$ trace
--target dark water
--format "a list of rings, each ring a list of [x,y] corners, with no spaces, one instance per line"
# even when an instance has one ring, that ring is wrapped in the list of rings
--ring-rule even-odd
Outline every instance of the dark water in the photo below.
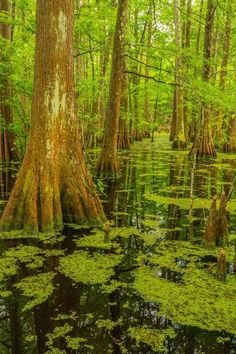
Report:
[[[0,353],[78,353],[82,354],[125,353],[135,354],[142,353],[228,354],[236,353],[236,301],[234,247],[236,237],[236,195],[234,191],[228,206],[229,240],[224,247],[227,255],[227,277],[224,283],[215,280],[216,261],[220,248],[205,249],[202,242],[211,199],[215,195],[220,196],[223,190],[229,193],[236,174],[236,156],[219,155],[217,160],[198,163],[188,158],[186,152],[171,152],[166,136],[158,136],[154,145],[148,140],[134,144],[131,151],[120,152],[120,178],[116,181],[97,181],[106,214],[113,226],[108,239],[104,240],[103,229],[80,229],[74,225],[66,225],[62,235],[42,235],[38,238],[25,236],[18,233],[1,235],[0,284]],[[3,200],[7,195],[3,178],[1,192]],[[90,152],[90,162],[97,159],[96,153]]]

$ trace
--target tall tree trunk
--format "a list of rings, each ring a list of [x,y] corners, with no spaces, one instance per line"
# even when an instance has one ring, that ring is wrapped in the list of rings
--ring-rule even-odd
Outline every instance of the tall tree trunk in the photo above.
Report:
[[[144,137],[148,137],[150,133],[149,131],[150,115],[151,115],[150,98],[149,79],[145,77],[144,86],[144,122],[146,123],[142,129],[142,132]],[[145,62],[145,74],[148,78],[149,74],[149,66],[150,62],[149,60],[150,54],[150,50],[152,43],[152,15],[153,17],[152,10],[152,5],[150,2],[150,6],[148,14],[147,25],[147,37],[146,42],[147,48]]]
[[[188,51],[190,47],[191,33],[192,21],[191,22],[192,10],[192,0],[187,0],[187,16],[186,23],[185,38],[184,49],[185,47]],[[185,91],[184,94],[184,122],[185,136],[187,140],[187,138],[189,134],[189,117],[188,100],[189,100],[188,96]],[[184,81],[185,81],[185,77],[187,77],[190,75],[189,70],[190,70],[190,66],[188,61],[185,61],[184,65],[185,67]]]
[[[216,153],[212,137],[211,128],[211,109],[206,103],[202,103],[201,116],[201,124],[198,136],[196,137],[189,155],[195,155],[201,157],[207,156],[212,157],[216,157]],[[207,0],[207,10],[205,27],[204,44],[204,52],[203,73],[202,75],[203,81],[208,82],[210,81],[212,69],[211,61],[212,57],[212,47],[213,37],[214,21],[216,9],[216,4],[215,0]]]
[[[9,78],[10,74],[8,67],[9,65],[10,59],[8,54],[2,52],[0,55],[0,62],[4,68],[1,74],[0,79],[1,83],[0,88],[0,118],[1,122],[0,141],[0,160],[4,162],[9,162],[17,159],[15,140],[14,135],[11,128],[12,120],[12,111],[10,101],[12,94],[11,82]],[[11,26],[5,23],[0,23],[0,35],[3,40],[11,42],[12,37],[12,31]],[[10,4],[8,0],[1,0],[0,5],[0,11],[10,15]]]
[[[232,8],[232,4],[231,0],[228,0],[227,9],[226,19],[225,24],[225,34],[223,52],[222,60],[221,65],[220,80],[219,84],[220,88],[220,90],[225,91],[227,73],[227,69],[229,60],[230,46],[230,38],[232,26],[232,22],[231,18],[232,14],[231,12]],[[222,138],[222,133],[223,119],[224,115],[222,110],[219,110],[217,116],[216,133],[218,140],[219,144],[221,145],[223,137]]]
[[[185,134],[184,119],[184,104],[183,81],[183,65],[181,55],[179,52],[181,47],[181,35],[180,12],[180,0],[174,0],[175,29],[175,39],[177,54],[176,52],[175,71],[175,82],[176,86],[174,92],[174,102],[172,122],[172,126],[171,130],[173,133],[173,140],[172,149],[185,149],[187,146]]]
[[[191,116],[192,114],[190,126],[188,132],[188,136],[191,142],[194,142],[197,132],[197,111],[195,107],[192,108]],[[197,33],[196,44],[196,57],[198,57],[199,53],[200,43],[201,35],[201,31],[202,25],[201,21],[203,10],[203,4],[204,0],[201,0],[200,4],[199,17],[199,21]],[[196,76],[198,71],[196,66],[194,69],[194,76]]]
[[[118,144],[118,148],[123,149],[129,149],[130,147],[129,127],[128,122],[128,112],[129,108],[128,95],[128,79],[127,74],[124,74],[122,89],[121,105],[119,123],[119,127]],[[125,73],[125,68],[126,62],[125,64],[125,59],[123,59],[123,70]]]
[[[123,67],[122,62],[124,39],[127,20],[128,4],[128,0],[119,0],[116,26],[113,45],[112,64],[110,83],[110,87],[108,108],[106,114],[104,134],[101,153],[98,164],[97,169],[98,174],[101,175],[116,177],[118,172],[117,151],[117,147],[119,128],[119,115],[121,98],[123,74]]]
[[[133,108],[131,112],[132,113],[131,124],[130,124],[132,140],[141,140],[140,136],[139,127],[139,116],[140,112],[139,101],[140,81],[140,77],[138,75],[134,75],[132,80],[133,102]],[[139,33],[139,23],[138,25],[139,10],[136,3],[134,14],[134,35],[135,45],[138,45],[140,42],[138,37]],[[140,71],[139,70],[138,62],[134,61],[133,66],[133,70],[136,72]],[[134,57],[137,61],[139,58],[139,54],[140,50],[138,50],[134,55]]]
[[[92,225],[104,220],[103,211],[93,183],[90,177],[84,160],[77,120],[75,115],[74,88],[73,72],[74,68],[73,45],[73,0],[37,0],[35,71],[32,110],[31,125],[27,147],[23,163],[1,221],[1,229],[19,229],[23,228],[30,231],[52,231],[62,226],[63,222],[72,222]]]
[[[226,153],[236,154],[236,114],[233,114],[231,119],[229,123],[228,131],[227,136],[228,137],[226,142],[225,142],[223,146],[222,151]]]

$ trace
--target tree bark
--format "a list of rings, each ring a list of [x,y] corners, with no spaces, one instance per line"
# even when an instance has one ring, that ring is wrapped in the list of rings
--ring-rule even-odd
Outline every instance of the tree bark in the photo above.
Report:
[[[172,149],[185,149],[187,146],[185,134],[184,117],[184,104],[183,81],[183,65],[181,55],[179,51],[181,47],[181,35],[180,12],[180,0],[174,0],[175,29],[175,39],[177,54],[176,52],[175,71],[175,80],[176,86],[174,92],[174,100],[172,122],[172,126],[171,131],[173,135],[173,139]]]
[[[190,126],[188,132],[188,137],[191,142],[194,142],[197,132],[197,111],[195,107],[192,108],[191,117],[191,121]],[[200,4],[199,17],[199,22],[197,31],[196,46],[196,57],[198,57],[199,53],[200,44],[201,36],[201,32],[202,26],[201,21],[203,10],[203,0],[201,0]],[[197,67],[196,68],[195,66],[193,75],[196,76],[198,72]]]
[[[219,84],[220,90],[225,91],[227,73],[227,69],[229,60],[230,46],[230,38],[232,26],[232,19],[231,21],[232,12],[231,14],[232,6],[231,0],[228,0],[227,9],[227,13],[225,23],[225,34],[223,52],[222,60],[221,65],[220,80]],[[217,115],[216,134],[218,139],[219,145],[221,145],[223,140],[222,131],[223,122],[224,114],[222,110],[219,110]]]
[[[128,124],[128,111],[129,107],[128,100],[128,79],[127,74],[124,74],[122,89],[121,105],[119,122],[119,126],[118,145],[117,143],[118,148],[123,149],[129,149],[130,147],[130,140]],[[125,59],[122,61],[124,61],[123,68],[125,73]]]
[[[236,154],[236,114],[233,114],[233,115],[230,121],[228,131],[228,135],[227,133],[228,138],[227,140],[224,144],[222,148],[222,151],[225,153]]]
[[[125,30],[127,22],[128,0],[119,0],[116,26],[113,45],[112,64],[110,83],[110,87],[108,109],[107,108],[105,123],[101,154],[99,160],[97,168],[98,175],[116,177],[118,173],[117,151],[117,147],[119,128],[119,115],[121,98],[123,74],[123,68],[122,61]]]
[[[201,124],[198,136],[196,137],[191,150],[190,155],[196,154],[197,157],[203,157],[207,156],[212,157],[216,157],[216,152],[212,137],[211,128],[211,108],[207,104],[203,102],[202,104],[201,117]],[[213,32],[214,26],[214,21],[216,9],[216,2],[213,0],[207,0],[207,10],[205,27],[204,44],[204,51],[203,72],[202,77],[204,82],[209,82],[211,77],[212,69],[211,61],[212,57]]]
[[[12,111],[10,102],[12,95],[12,89],[10,79],[10,73],[8,68],[10,60],[9,55],[6,53],[0,55],[0,63],[2,63],[3,69],[0,78],[1,83],[0,88],[0,117],[1,121],[0,144],[0,160],[7,163],[17,159],[16,149],[15,142],[15,138],[11,126],[13,120],[12,117]],[[12,31],[11,26],[5,23],[0,23],[0,35],[4,41],[11,41],[12,37]],[[8,0],[1,0],[0,5],[0,12],[2,12],[10,15],[10,4]]]
[[[35,71],[32,107],[31,125],[27,147],[23,163],[1,221],[1,229],[24,229],[35,232],[41,231],[46,232],[62,227],[63,222],[69,222],[92,225],[104,220],[104,214],[92,180],[89,175],[83,156],[78,124],[75,114],[74,84],[73,75],[74,66],[73,49],[73,0],[37,0]]]

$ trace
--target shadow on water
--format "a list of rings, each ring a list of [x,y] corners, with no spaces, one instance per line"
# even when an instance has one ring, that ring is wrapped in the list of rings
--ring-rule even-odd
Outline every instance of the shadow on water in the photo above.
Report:
[[[135,143],[130,151],[120,152],[120,178],[116,181],[99,181],[104,208],[111,225],[108,239],[104,239],[104,228],[91,229],[81,228],[75,225],[66,225],[61,235],[45,234],[28,237],[21,232],[1,233],[0,282],[0,353],[37,353],[63,353],[98,354],[109,353],[150,354],[154,353],[187,354],[232,354],[236,352],[235,277],[236,204],[234,191],[228,208],[229,232],[229,242],[225,248],[227,252],[227,277],[224,283],[217,281],[215,275],[219,248],[203,249],[202,242],[205,226],[212,197],[224,190],[228,193],[235,177],[236,157],[227,158],[224,154],[214,161],[196,162],[188,158],[187,153],[170,151],[166,138],[158,137],[153,145],[148,141]],[[1,190],[2,200],[7,199],[9,188],[9,170],[1,176]],[[91,153],[91,159],[97,157]]]

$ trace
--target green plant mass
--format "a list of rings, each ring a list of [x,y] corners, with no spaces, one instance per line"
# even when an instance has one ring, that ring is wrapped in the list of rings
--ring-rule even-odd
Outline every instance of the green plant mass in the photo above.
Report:
[[[236,0],[0,0],[0,354],[232,354],[236,353],[236,75]]]
[[[87,284],[101,284],[106,283],[110,279],[113,274],[113,268],[121,262],[122,256],[116,255],[111,255],[99,254],[91,255],[85,251],[81,251],[65,257],[61,259],[59,270],[61,272],[71,279],[76,282],[81,282]]]
[[[157,249],[157,254],[147,259],[153,267],[141,266],[137,272],[134,286],[147,301],[154,301],[160,305],[160,314],[164,314],[175,323],[179,323],[211,331],[224,331],[235,334],[236,322],[235,299],[235,275],[229,275],[225,283],[220,282],[216,279],[214,267],[203,262],[215,253],[209,252],[185,243],[178,242],[168,243],[161,250]],[[168,280],[165,276],[165,272],[170,274]],[[229,251],[229,260],[230,258],[230,249]]]

